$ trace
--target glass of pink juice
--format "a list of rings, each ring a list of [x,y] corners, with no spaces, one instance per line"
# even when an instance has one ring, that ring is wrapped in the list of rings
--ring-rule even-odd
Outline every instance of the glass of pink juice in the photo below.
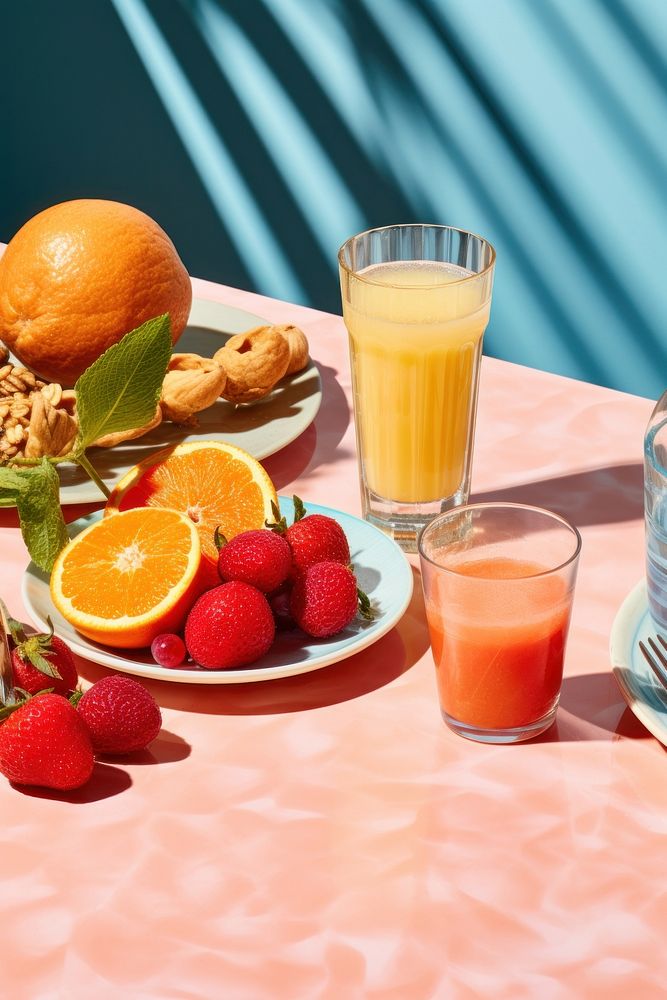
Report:
[[[419,544],[423,589],[442,714],[447,725],[461,736],[489,743],[510,743],[528,739],[546,730],[555,720],[562,679],[564,654],[572,605],[581,540],[579,532],[556,513],[521,504],[488,503],[465,505],[435,518],[421,533]]]

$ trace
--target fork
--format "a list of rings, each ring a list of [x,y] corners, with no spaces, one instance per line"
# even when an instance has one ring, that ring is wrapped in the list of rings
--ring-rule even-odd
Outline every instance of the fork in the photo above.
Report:
[[[658,633],[657,636],[659,646],[651,636],[647,641],[651,651],[647,647],[641,640],[639,643],[639,647],[646,661],[663,687],[667,688],[667,658],[664,653],[667,652],[667,642],[663,636]]]

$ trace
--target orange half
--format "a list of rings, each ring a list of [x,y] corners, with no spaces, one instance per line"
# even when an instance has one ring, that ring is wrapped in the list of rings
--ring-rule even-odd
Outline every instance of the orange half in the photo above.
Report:
[[[186,517],[176,511],[139,508],[94,523],[74,538],[58,556],[51,575],[50,590],[53,603],[66,620],[85,636],[97,642],[120,648],[137,648],[149,645],[156,636],[165,631],[179,631],[190,608],[203,589],[200,541],[195,525]]]
[[[223,441],[183,442],[156,453],[133,468],[117,483],[105,508],[105,515],[138,507],[170,508],[186,515],[195,526],[199,534],[207,584],[212,587],[220,582],[217,572],[217,550],[213,539],[217,525],[227,540],[244,531],[264,527],[265,519],[273,520],[271,502],[278,503],[275,487],[261,464],[244,450]]]

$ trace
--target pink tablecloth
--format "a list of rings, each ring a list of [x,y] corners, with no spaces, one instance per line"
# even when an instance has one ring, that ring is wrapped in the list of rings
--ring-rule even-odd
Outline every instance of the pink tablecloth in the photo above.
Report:
[[[582,529],[584,546],[558,724],[543,740],[507,749],[470,744],[449,733],[440,720],[417,571],[414,601],[398,627],[373,647],[337,665],[283,681],[213,688],[152,683],[151,689],[163,708],[164,731],[148,753],[130,762],[99,764],[92,784],[70,797],[18,791],[0,781],[3,857],[1,994],[16,1000],[89,1000],[199,998],[233,1000],[419,1000],[433,998],[663,997],[665,975],[667,772],[664,751],[625,707],[609,669],[608,636],[616,608],[643,571],[641,445],[651,402],[486,358],[483,365],[474,474],[475,495],[540,503],[564,513]],[[195,293],[305,327],[324,381],[324,403],[315,423],[300,438],[265,463],[279,490],[359,513],[346,339],[340,318],[199,281]],[[20,616],[19,586],[27,558],[12,511],[1,517],[2,595]],[[104,670],[82,660],[81,673],[90,682]]]

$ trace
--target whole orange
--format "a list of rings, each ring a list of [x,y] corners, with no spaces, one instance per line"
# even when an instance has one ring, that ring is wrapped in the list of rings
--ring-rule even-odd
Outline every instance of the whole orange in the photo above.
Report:
[[[186,325],[193,295],[189,276],[168,236],[154,220],[136,208],[114,201],[81,199],[57,204],[32,217],[13,237],[0,260],[0,337],[23,364],[47,380],[71,386],[85,369],[122,336],[154,316],[169,312],[174,343]]]

